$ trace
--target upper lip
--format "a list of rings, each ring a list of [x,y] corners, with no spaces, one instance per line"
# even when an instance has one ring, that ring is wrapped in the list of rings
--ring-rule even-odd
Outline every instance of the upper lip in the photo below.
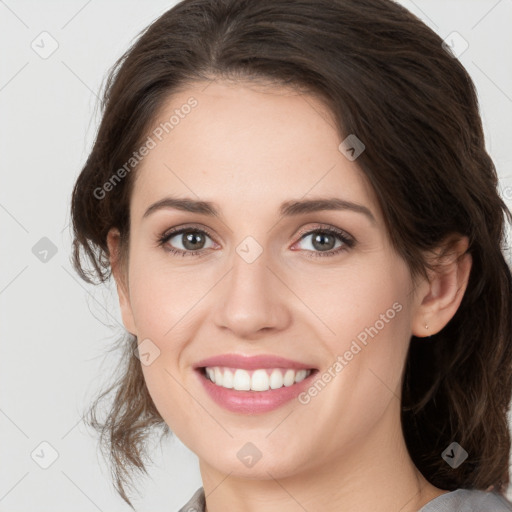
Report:
[[[195,366],[196,369],[204,367],[227,367],[244,369],[248,370],[272,368],[315,369],[310,365],[282,357],[269,354],[265,354],[253,356],[246,356],[232,353],[234,354],[224,354],[212,357],[199,361]]]

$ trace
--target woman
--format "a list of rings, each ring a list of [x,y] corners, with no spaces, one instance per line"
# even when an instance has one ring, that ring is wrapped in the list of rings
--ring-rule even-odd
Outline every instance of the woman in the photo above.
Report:
[[[91,153],[77,181],[72,198],[75,267],[86,281],[115,279],[127,337],[121,345],[125,357],[119,378],[93,405],[89,422],[100,432],[112,461],[117,491],[131,505],[126,491],[136,469],[145,471],[145,442],[154,426],[174,433],[198,456],[203,485],[181,510],[324,510],[400,512],[463,510],[511,511],[504,495],[509,479],[510,434],[506,417],[512,393],[511,273],[503,256],[504,217],[512,217],[498,194],[496,169],[485,148],[475,89],[469,75],[434,32],[401,6],[386,0],[184,0],[154,22],[112,70],[105,93],[103,118]],[[95,416],[97,404],[114,391],[112,410],[103,422]]]

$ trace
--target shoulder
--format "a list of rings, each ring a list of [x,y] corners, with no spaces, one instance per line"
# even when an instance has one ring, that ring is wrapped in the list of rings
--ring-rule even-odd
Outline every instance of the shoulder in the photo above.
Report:
[[[454,511],[461,512],[512,512],[512,503],[497,493],[471,489],[458,489],[441,495],[440,495],[421,508],[418,512],[450,512]]]
[[[458,489],[439,496],[421,508],[418,512],[450,512],[454,511],[461,512],[512,512],[512,503],[497,493],[477,490],[462,489]],[[205,508],[205,497],[203,487],[200,487],[183,507],[177,512],[204,512]]]
[[[205,501],[204,488],[200,487],[194,494],[186,504],[181,508],[180,508],[178,512],[204,512],[205,508]]]

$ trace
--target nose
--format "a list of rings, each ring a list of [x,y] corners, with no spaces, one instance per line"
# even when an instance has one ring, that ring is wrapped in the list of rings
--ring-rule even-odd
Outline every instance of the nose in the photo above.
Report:
[[[234,258],[233,266],[219,285],[219,290],[215,307],[215,322],[218,328],[231,331],[237,338],[257,339],[262,335],[268,335],[268,331],[285,329],[291,321],[291,316],[287,301],[292,300],[293,295],[283,282],[283,278],[276,269],[271,268],[269,259],[264,251],[254,261],[250,262],[237,254]]]

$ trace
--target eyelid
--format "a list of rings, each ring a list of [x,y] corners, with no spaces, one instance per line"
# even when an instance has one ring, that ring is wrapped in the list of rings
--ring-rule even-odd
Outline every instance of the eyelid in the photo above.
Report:
[[[329,230],[336,232],[356,242],[358,242],[353,235],[342,229],[325,223],[314,223],[314,226],[305,227],[300,229],[296,236],[300,238],[306,234],[311,234],[312,231]],[[182,230],[189,229],[191,230],[196,229],[199,231],[203,231],[215,241],[215,237],[209,229],[202,225],[192,223],[173,227],[163,232],[159,237],[159,239],[165,238]]]
[[[183,231],[188,230],[192,231],[196,230],[200,232],[204,232],[211,238],[215,241],[215,237],[209,229],[202,225],[197,224],[193,224],[188,224],[180,225],[166,230],[158,237],[160,241],[161,240],[182,232]]]
[[[357,241],[353,236],[344,230],[327,224],[318,223],[315,227],[311,227],[300,230],[299,234],[300,236],[298,241],[294,243],[292,247],[301,242],[305,238],[317,232],[327,233],[337,238],[341,241],[341,246],[327,251],[317,251],[307,250],[303,251],[305,257],[314,259],[321,257],[332,257],[337,256],[351,249],[356,245]]]
[[[178,235],[188,231],[204,233],[216,244],[215,237],[207,227],[201,225],[189,224],[177,226],[166,230],[162,234],[157,237],[156,244],[157,247],[161,247],[165,250],[171,253],[180,254],[183,256],[199,254],[204,255],[207,249],[200,249],[193,251],[184,251],[180,249],[172,248],[167,248],[165,247],[170,239]]]
[[[321,223],[317,223],[312,227],[303,228],[303,229],[299,230],[297,237],[302,238],[303,235],[310,234],[316,231],[324,231],[333,232],[350,240],[354,242],[358,241],[350,234],[346,231],[340,228],[338,228],[329,224]]]
[[[308,257],[334,256],[341,252],[352,248],[358,242],[353,236],[343,229],[324,223],[314,223],[314,226],[304,227],[297,233],[298,240],[292,244],[295,245],[303,240],[307,236],[314,234],[316,232],[326,232],[337,236],[342,242],[345,247],[340,247],[326,251],[313,251],[307,250],[303,252],[308,253]],[[213,242],[217,244],[215,237],[208,228],[202,225],[192,223],[174,227],[167,230],[157,238],[157,246],[164,246],[173,237],[187,231],[195,231],[205,233]],[[184,251],[180,249],[168,248],[166,250],[172,253],[192,256],[198,254],[203,256],[207,249],[200,249],[193,251]]]

